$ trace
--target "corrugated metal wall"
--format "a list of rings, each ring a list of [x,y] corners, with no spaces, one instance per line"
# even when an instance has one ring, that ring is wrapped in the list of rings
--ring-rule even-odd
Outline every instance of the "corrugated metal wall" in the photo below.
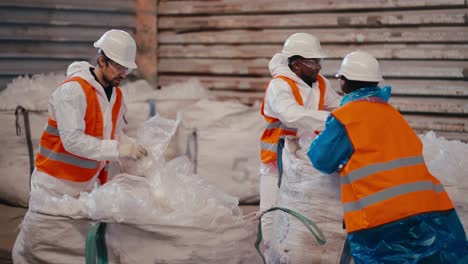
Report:
[[[190,77],[197,77],[219,97],[227,98],[236,97],[248,102],[254,99],[262,98],[264,89],[269,80],[267,64],[273,54],[281,50],[282,43],[291,34],[297,32],[309,32],[319,37],[324,48],[330,57],[324,61],[322,73],[331,79],[334,86],[338,87],[337,81],[332,77],[338,68],[344,55],[356,49],[362,49],[370,52],[380,60],[384,72],[385,84],[393,85],[393,97],[391,101],[405,116],[417,131],[435,130],[437,134],[452,139],[468,140],[468,5],[466,0],[393,0],[350,0],[346,1],[330,0],[258,0],[252,1],[238,0],[182,1],[160,0],[158,8],[158,72],[160,85],[183,81]]]
[[[19,75],[42,73],[57,71],[65,72],[67,65],[76,60],[89,60],[96,55],[96,50],[92,45],[107,29],[118,28],[135,34],[134,14],[134,0],[102,0],[98,1],[90,0],[71,1],[65,0],[1,0],[0,5],[0,90],[4,89],[7,82]]]

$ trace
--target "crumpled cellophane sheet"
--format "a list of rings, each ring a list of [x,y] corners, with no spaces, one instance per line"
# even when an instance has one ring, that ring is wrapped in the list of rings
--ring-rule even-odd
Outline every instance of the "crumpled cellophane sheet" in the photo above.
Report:
[[[164,160],[163,153],[178,124],[178,120],[170,120],[155,116],[144,123],[144,127],[140,130],[137,142],[147,148],[148,156],[138,161],[126,160],[121,160],[120,164],[124,173],[116,175],[107,183],[102,186],[97,186],[89,193],[82,192],[78,198],[67,196],[56,198],[39,191],[32,191],[31,207],[33,211],[36,204],[43,208],[49,208],[48,214],[57,215],[66,215],[73,218],[87,218],[100,221],[134,224],[163,224],[210,227],[222,223],[238,223],[242,221],[242,217],[237,198],[226,194],[214,188],[193,172],[191,161],[184,156],[178,157],[169,161]]]

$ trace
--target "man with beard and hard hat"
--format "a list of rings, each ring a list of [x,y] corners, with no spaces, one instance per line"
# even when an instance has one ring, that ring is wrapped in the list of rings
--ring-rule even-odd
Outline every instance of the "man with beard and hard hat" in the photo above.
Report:
[[[108,177],[109,162],[124,158],[139,159],[147,155],[147,151],[122,132],[125,122],[123,117],[126,111],[122,92],[119,87],[121,81],[125,79],[129,70],[137,68],[135,63],[136,51],[136,42],[127,32],[119,30],[106,31],[93,45],[98,49],[96,66],[91,65],[87,62],[74,62],[67,69],[67,79],[50,95],[48,107],[49,117],[40,140],[39,150],[36,157],[34,170],[31,177],[31,193],[30,206],[25,218],[13,251],[13,259],[15,263],[52,263],[54,259],[59,263],[59,259],[55,258],[53,253],[72,251],[77,248],[67,248],[67,243],[74,234],[86,232],[88,224],[79,225],[71,219],[67,223],[67,217],[78,218],[79,212],[71,210],[58,213],[55,209],[43,206],[43,201],[51,199],[60,199],[66,196],[77,198],[81,192],[90,192],[94,186],[105,184]],[[54,245],[48,244],[50,251],[43,255],[39,252],[41,248],[41,239],[46,239],[47,235],[40,235],[41,230],[45,234],[47,228],[50,233],[62,233],[63,237],[57,239]],[[69,263],[75,262],[71,260],[62,260]]]
[[[340,107],[332,112],[326,123],[326,127],[311,144],[308,155],[315,168],[325,173],[331,173],[340,169],[341,196],[344,212],[344,222],[348,237],[348,243],[354,263],[468,263],[468,245],[463,227],[452,202],[440,181],[429,172],[423,157],[423,146],[421,140],[398,111],[388,103],[391,93],[391,87],[387,86],[380,88],[377,84],[383,80],[378,61],[369,53],[362,51],[355,51],[345,57],[337,74],[344,96]],[[346,259],[342,259],[343,263],[348,263]]]
[[[272,78],[266,89],[261,111],[267,123],[261,139],[261,158],[262,162],[260,170],[260,209],[264,211],[275,206],[278,190],[277,145],[279,140],[286,137],[292,137],[311,136],[323,129],[330,111],[338,107],[341,97],[332,88],[328,80],[320,74],[322,60],[325,56],[319,41],[315,36],[305,33],[296,33],[287,38],[283,46],[282,52],[274,55],[269,63],[269,68]],[[273,233],[272,229],[273,215],[267,214],[262,217],[262,231],[266,247],[270,245]]]

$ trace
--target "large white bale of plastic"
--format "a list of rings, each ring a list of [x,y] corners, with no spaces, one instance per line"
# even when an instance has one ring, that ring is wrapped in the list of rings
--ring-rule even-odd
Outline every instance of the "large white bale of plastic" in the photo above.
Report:
[[[178,226],[171,226],[167,225],[161,226],[156,225],[136,226],[117,224],[112,224],[108,225],[106,239],[109,250],[112,254],[117,256],[119,263],[172,263],[181,264],[204,263],[226,263],[230,264],[247,263],[252,264],[261,263],[261,260],[254,247],[256,235],[255,231],[259,221],[251,219],[238,224],[224,225],[220,225],[216,228],[209,228],[195,227],[185,228]]]
[[[262,263],[253,245],[255,241],[255,231],[259,221],[255,219],[249,219],[241,223],[225,225],[210,228],[198,227],[189,227],[151,224],[138,226],[126,224],[108,223],[106,229],[105,237],[108,261],[109,264],[169,263],[182,264],[205,263],[219,263],[236,264],[241,263],[258,264]],[[13,254],[14,263],[46,263],[51,264],[74,263],[86,263],[85,244],[88,229],[96,222],[85,219],[72,219],[67,217],[51,216],[28,211],[22,223],[24,228],[17,238]]]
[[[21,134],[17,136],[15,111],[0,111],[0,121],[3,125],[0,128],[0,144],[2,147],[0,151],[0,169],[1,173],[0,196],[0,200],[10,204],[26,207],[28,206],[30,187],[30,159],[23,114],[19,114],[18,123],[21,130]],[[28,112],[33,154],[33,163],[38,149],[40,137],[47,121],[48,116],[47,112],[42,111],[40,112]]]
[[[148,157],[138,161],[122,161],[122,168],[127,172],[115,176],[103,186],[97,186],[89,193],[82,192],[79,197],[57,197],[38,189],[31,192],[30,210],[24,222],[13,253],[15,261],[19,263],[34,263],[40,260],[45,263],[79,263],[84,261],[84,235],[82,231],[93,221],[106,222],[108,226],[106,236],[109,263],[260,263],[261,259],[257,254],[254,247],[258,219],[253,216],[247,219],[243,217],[238,206],[238,199],[219,190],[192,172],[192,163],[184,156],[166,162],[163,153],[175,131],[178,121],[163,119],[157,115],[146,122],[143,130],[137,138],[137,142],[146,146],[148,150]],[[55,234],[68,234],[71,229],[74,237],[63,236],[59,240]]]
[[[201,100],[180,112],[181,124],[177,137],[179,154],[188,154],[194,162],[196,167],[196,173],[215,186],[229,194],[238,197],[242,201],[247,202],[258,201],[259,195],[259,182],[258,171],[260,164],[260,147],[259,140],[265,124],[260,114],[258,106],[250,107],[235,101],[225,101]]]
[[[297,140],[287,139],[283,151],[283,173],[277,202],[277,206],[290,209],[303,215],[315,222],[322,231],[327,240],[325,245],[319,245],[312,234],[300,221],[288,214],[281,211],[275,212],[274,221],[275,236],[270,247],[269,258],[270,263],[338,263],[340,258],[346,234],[342,226],[342,208],[340,198],[339,175],[335,174],[330,175],[324,174],[313,168],[305,154],[306,150],[300,149]]]
[[[457,140],[450,140],[440,137],[436,137],[435,133],[431,131],[424,135],[419,136],[423,143],[423,155],[430,172],[440,180],[454,204],[458,214],[464,226],[465,231],[468,235],[468,183],[467,179],[468,157],[468,144]]]

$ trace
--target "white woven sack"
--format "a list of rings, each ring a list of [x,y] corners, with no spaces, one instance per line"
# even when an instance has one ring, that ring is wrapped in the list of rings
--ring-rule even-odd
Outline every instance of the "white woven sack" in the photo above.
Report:
[[[227,193],[236,197],[245,202],[257,201],[259,197],[259,184],[258,169],[260,165],[260,147],[259,140],[264,127],[264,122],[257,107],[248,107],[238,102],[230,101],[225,102],[205,100],[201,100],[190,107],[184,109],[181,114],[181,125],[178,132],[177,138],[179,154],[189,153],[196,167],[196,173],[212,184]],[[193,136],[193,131],[196,131],[196,137]]]
[[[316,223],[325,235],[327,241],[325,245],[319,245],[313,236],[299,220],[283,212],[275,212],[274,227],[275,236],[270,249],[269,258],[271,263],[338,263],[346,235],[345,231],[342,227],[342,207],[340,202],[339,175],[324,175],[312,167],[309,160],[301,159],[296,153],[297,149],[295,141],[286,140],[282,158],[283,164],[283,174],[277,202],[277,206],[287,208],[297,212],[307,217]]]
[[[196,227],[170,226],[153,225],[149,226],[136,226],[120,224],[108,224],[106,232],[107,247],[111,255],[116,256],[120,263],[162,263],[181,264],[204,263],[248,263],[250,264],[261,263],[261,259],[256,251],[254,246],[256,235],[256,230],[258,223],[258,219],[253,219],[242,223],[225,226],[221,225],[214,229],[209,229]]]
[[[112,223],[107,225],[105,238],[107,250],[108,263],[123,263],[127,264],[138,263],[162,263],[181,264],[204,263],[245,263],[252,264],[261,263],[261,259],[254,248],[258,219],[253,218],[242,223],[225,226],[219,226],[215,229],[210,229],[186,226],[171,226],[155,225],[141,226]],[[16,241],[13,251],[13,259],[15,263],[46,263],[50,264],[75,263],[85,263],[85,246],[86,236],[92,222],[85,219],[73,219],[65,217],[44,215],[28,211],[22,223],[23,227]]]
[[[15,115],[14,111],[0,111],[0,122],[5,125],[0,127],[0,144],[2,147],[0,151],[0,169],[1,173],[0,196],[0,200],[12,204],[26,207],[28,206],[30,187],[29,183],[30,177],[30,168],[29,155],[26,137],[26,131],[22,114],[18,121],[21,128],[21,135],[16,135],[15,120]],[[32,145],[34,150],[33,159],[38,149],[40,137],[46,124],[48,116],[47,112],[29,112],[29,119],[31,134]]]

